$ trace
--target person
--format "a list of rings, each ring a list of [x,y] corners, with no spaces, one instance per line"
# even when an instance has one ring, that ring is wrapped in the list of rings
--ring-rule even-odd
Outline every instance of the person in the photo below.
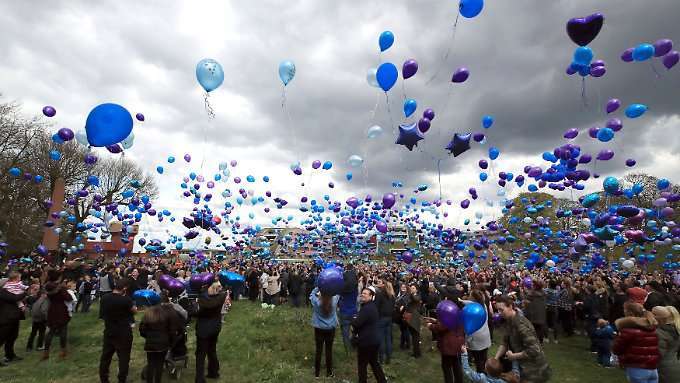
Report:
[[[378,354],[380,341],[378,335],[378,327],[379,315],[378,310],[374,302],[375,292],[369,288],[363,288],[359,297],[361,303],[361,307],[358,313],[351,323],[357,334],[357,345],[358,349],[357,356],[358,373],[359,383],[367,383],[367,366],[370,365],[377,383],[387,383],[386,378],[378,359]]]
[[[81,312],[84,313],[89,312],[90,304],[91,306],[92,296],[91,296],[94,286],[89,275],[86,274],[78,290],[79,291],[78,298],[75,310],[77,312],[80,305],[82,304]]]
[[[597,360],[598,364],[604,367],[611,367],[611,348],[614,337],[614,330],[607,320],[601,318],[597,320],[596,327],[591,334],[591,342],[597,354]]]
[[[395,300],[394,290],[391,283],[383,278],[377,279],[376,303],[379,313],[379,323],[380,343],[379,360],[389,365],[392,353],[392,323]]]
[[[195,383],[205,383],[205,378],[215,379],[219,379],[219,361],[217,355],[216,347],[220,331],[222,326],[221,317],[221,309],[226,298],[226,294],[221,291],[221,286],[217,281],[208,287],[201,295],[198,300],[198,311],[193,315],[197,317],[196,328],[196,372]],[[207,356],[208,362],[208,372],[205,376],[205,360]]]
[[[549,343],[552,335],[552,341],[556,344],[558,344],[557,333],[557,326],[559,315],[559,308],[558,304],[559,298],[558,282],[554,279],[551,279],[548,283],[548,287],[544,291],[546,295],[546,320],[547,332],[545,335],[546,342]]]
[[[461,354],[463,372],[467,379],[474,383],[520,383],[518,363],[513,363],[513,370],[510,372],[503,372],[503,368],[501,363],[499,360],[492,358],[486,359],[484,370],[483,372],[476,371],[471,368],[469,364],[467,351],[464,345]]]
[[[445,383],[463,383],[463,372],[461,362],[461,354],[465,341],[465,337],[462,326],[458,326],[454,329],[450,329],[442,324],[437,319],[431,318],[426,319],[427,326],[433,333],[437,335],[437,343],[441,356],[441,366],[443,373]]]
[[[146,380],[149,383],[160,383],[162,377],[165,357],[168,351],[174,342],[177,330],[173,328],[171,313],[160,305],[154,305],[145,310],[144,315],[139,327],[140,334],[145,340],[144,349],[147,355]]]
[[[246,281],[248,289],[248,294],[250,302],[255,302],[257,299],[259,288],[259,279],[258,274],[255,268],[252,268],[248,274]]]
[[[20,321],[22,317],[22,312],[18,305],[26,296],[25,292],[18,294],[8,291],[4,286],[7,282],[5,279],[0,285],[0,346],[5,346],[5,358],[11,361],[20,359],[17,355],[13,355],[14,343],[18,336]],[[0,367],[5,366],[8,361],[0,360]],[[8,351],[12,351],[8,355]]]
[[[406,307],[408,302],[407,299],[409,293],[407,284],[403,283],[399,285],[399,293],[395,300],[395,321],[399,324],[400,336],[400,349],[405,350],[409,349],[411,345],[411,339],[409,330],[408,325],[403,316],[405,307]]]
[[[575,301],[574,300],[574,290],[571,285],[571,281],[567,278],[562,281],[561,290],[559,291],[558,302],[558,315],[564,332],[567,337],[571,337],[574,333],[574,314],[573,310]]]
[[[45,347],[43,353],[42,360],[49,360],[51,342],[54,336],[60,337],[60,344],[61,350],[59,355],[61,359],[67,358],[67,353],[68,325],[71,318],[69,314],[69,303],[73,300],[72,296],[68,291],[66,287],[67,282],[63,281],[55,281],[46,283],[46,290],[49,301],[49,305],[47,317],[47,324],[48,330],[45,341]]]
[[[343,274],[344,284],[339,303],[340,324],[344,347],[346,352],[351,351],[350,330],[350,326],[353,318],[357,313],[358,279],[356,273],[352,264],[350,262]]]
[[[288,281],[288,292],[291,299],[291,303],[293,307],[300,307],[302,299],[303,283],[302,279],[297,268],[290,274]]]
[[[524,316],[518,313],[515,307],[515,303],[513,299],[506,295],[496,297],[496,308],[506,322],[506,332],[496,354],[496,359],[500,359],[505,356],[511,362],[517,361],[519,364],[520,375],[523,382],[547,382],[551,376],[551,370],[537,337],[535,329],[529,320]]]
[[[278,299],[281,289],[280,275],[276,269],[272,275],[268,276],[266,284],[265,293],[265,303],[271,304],[275,305],[280,303]]]
[[[525,314],[532,324],[537,334],[540,343],[543,344],[546,324],[547,307],[546,300],[546,295],[543,289],[543,282],[539,280],[533,280],[525,296],[526,301]]]
[[[118,359],[118,382],[122,383],[126,382],[129,369],[130,355],[133,341],[132,326],[134,323],[134,314],[136,311],[136,307],[128,294],[128,289],[129,283],[127,279],[117,279],[111,285],[113,289],[111,293],[102,295],[100,305],[101,318],[104,320],[104,330],[102,344],[102,350],[99,367],[99,375],[101,383],[109,383],[109,369],[113,355],[116,354]]]
[[[659,340],[659,350],[661,359],[657,367],[659,378],[659,383],[663,383],[680,382],[680,315],[674,306],[657,306],[652,309],[653,314],[659,323],[657,330],[657,336]]]
[[[98,279],[98,292],[101,303],[103,297],[113,292],[114,284],[114,266],[109,264],[102,271]],[[103,319],[102,312],[102,306],[100,303],[99,310],[99,319]]]
[[[471,334],[467,335],[466,340],[467,349],[472,357],[477,372],[484,372],[485,364],[488,359],[488,350],[491,345],[491,336],[489,328],[488,314],[487,319],[480,329]],[[486,298],[482,292],[477,289],[472,289],[470,297],[473,301],[483,306],[485,311],[487,311]]]
[[[36,334],[38,337],[36,346],[36,350],[41,351],[44,349],[44,342],[46,329],[47,315],[49,305],[49,301],[47,295],[44,291],[39,291],[39,298],[33,304],[31,308],[31,313],[32,325],[31,332],[28,338],[26,347],[27,351],[32,351]]]
[[[663,288],[659,282],[655,280],[650,280],[645,285],[645,289],[648,294],[645,302],[644,303],[644,308],[647,310],[651,310],[657,306],[665,306],[669,303]]]
[[[315,377],[319,377],[320,373],[321,355],[325,347],[326,365],[326,377],[333,377],[333,353],[332,348],[336,329],[338,322],[336,311],[339,299],[339,295],[333,296],[321,293],[317,287],[312,292],[309,298],[312,304],[313,311],[312,318],[312,326],[314,327],[315,347]]]
[[[618,356],[620,366],[625,368],[627,377],[630,383],[647,382],[658,382],[657,366],[661,358],[658,347],[658,337],[656,333],[656,327],[658,323],[651,312],[645,310],[642,304],[629,301],[624,304],[624,317],[617,320],[615,326],[619,332],[614,341],[612,352]]]
[[[421,304],[421,298],[418,292],[418,286],[412,283],[409,287],[409,294],[406,299],[406,305],[403,309],[404,315],[403,313],[404,320],[408,326],[408,330],[412,341],[413,355],[416,359],[422,357],[420,346],[420,338],[421,316],[420,312]]]

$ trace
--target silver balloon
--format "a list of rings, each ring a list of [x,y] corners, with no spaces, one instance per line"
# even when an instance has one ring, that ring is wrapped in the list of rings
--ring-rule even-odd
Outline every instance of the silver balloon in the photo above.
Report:
[[[347,161],[350,166],[355,168],[360,166],[362,165],[364,160],[359,156],[355,154],[350,156]]]
[[[383,130],[380,126],[374,125],[368,129],[367,135],[369,139],[377,138],[383,134]]]
[[[373,87],[377,88],[381,88],[377,80],[377,68],[370,68],[367,73],[366,79],[368,84]]]

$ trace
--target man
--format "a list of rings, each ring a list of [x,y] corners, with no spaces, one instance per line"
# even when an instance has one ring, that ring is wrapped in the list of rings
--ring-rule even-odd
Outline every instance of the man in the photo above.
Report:
[[[104,299],[102,298],[107,295],[112,293],[114,283],[113,274],[114,265],[107,265],[102,271],[98,279],[99,283],[98,291],[99,291],[100,301]],[[99,319],[103,319],[102,314],[102,306],[100,302],[99,312]]]
[[[668,305],[668,300],[663,288],[659,282],[655,280],[651,280],[645,284],[645,289],[648,293],[646,300],[644,303],[644,308],[647,310],[652,310],[653,307],[660,306],[664,306]]]
[[[125,279],[120,279],[114,282],[114,288],[111,294],[107,294],[102,297],[101,306],[102,318],[105,322],[102,350],[99,368],[100,383],[109,383],[109,369],[113,355],[117,354],[119,363],[118,382],[122,383],[126,382],[129,368],[130,356],[133,341],[132,326],[134,323],[134,315],[136,309],[131,298],[127,295],[129,287],[129,280]]]
[[[510,361],[519,363],[521,382],[525,383],[546,382],[550,379],[551,371],[542,349],[535,330],[530,321],[516,310],[514,302],[510,297],[504,295],[496,298],[496,308],[506,322],[506,332],[495,358],[499,359],[504,356]]]
[[[345,349],[348,353],[351,349],[350,330],[350,326],[353,318],[357,313],[358,281],[357,275],[351,262],[347,267],[343,275],[344,285],[339,304],[340,318],[340,323],[343,341]]]
[[[297,268],[295,268],[293,272],[290,274],[288,282],[288,290],[291,300],[292,305],[295,307],[300,307],[301,303],[303,286],[303,282],[301,277]]]

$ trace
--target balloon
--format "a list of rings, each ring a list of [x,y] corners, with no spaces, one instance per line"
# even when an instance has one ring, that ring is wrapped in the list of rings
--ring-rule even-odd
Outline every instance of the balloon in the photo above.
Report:
[[[482,11],[484,4],[484,0],[461,0],[459,6],[459,11],[462,16],[466,18],[473,18],[477,16]]]
[[[433,109],[429,108],[423,112],[423,117],[429,119],[430,121],[434,120],[435,116],[435,113]]]
[[[121,141],[121,144],[124,149],[129,149],[133,146],[134,142],[134,137],[135,139],[134,133],[130,133],[125,139]]]
[[[346,179],[349,181],[351,181],[353,177],[352,173],[351,172],[347,172],[349,173],[346,173]]]
[[[143,122],[145,121],[145,116],[141,113],[137,113],[135,116],[135,117],[138,121]]]
[[[599,67],[591,68],[590,73],[591,76],[595,78],[598,78],[603,76],[606,72],[606,68],[602,66]]]
[[[291,61],[282,61],[279,65],[278,72],[281,80],[285,87],[292,81],[296,73],[296,69],[295,64]]]
[[[224,82],[224,74],[222,66],[218,62],[213,59],[203,59],[196,65],[196,74],[197,80],[206,92],[210,92],[218,88]]]
[[[395,143],[396,144],[405,146],[410,151],[412,151],[414,146],[417,146],[418,141],[424,139],[424,135],[420,132],[416,126],[416,123],[408,125],[399,125],[399,135]]]
[[[626,166],[631,167],[635,166],[636,165],[636,161],[633,159],[627,159],[625,162]]]
[[[245,277],[242,275],[235,272],[223,270],[218,273],[218,278],[220,282],[225,288],[228,287],[241,286],[245,281]]]
[[[622,53],[620,57],[621,57],[622,61],[626,62],[630,62],[634,61],[633,54],[634,48],[628,48]]]
[[[359,156],[357,155],[351,155],[348,159],[347,161],[350,166],[355,168],[358,167],[362,165],[364,160]]]
[[[198,292],[205,286],[210,285],[214,280],[214,274],[208,272],[204,272],[204,273],[192,275],[190,279],[189,284],[192,290]]]
[[[460,311],[457,305],[453,302],[449,300],[443,300],[438,303],[436,310],[438,320],[446,327],[451,330],[455,330],[459,325],[460,315]]]
[[[319,274],[318,281],[318,287],[321,293],[325,295],[336,295],[343,291],[344,284],[343,273],[339,268],[335,267],[330,267],[325,269]]]
[[[614,136],[614,132],[612,129],[608,128],[605,127],[598,130],[597,135],[597,139],[602,142],[607,142],[611,140]]]
[[[643,43],[634,48],[633,53],[632,51],[632,56],[635,61],[645,61],[649,59],[654,56],[655,50],[653,45],[647,43]]]
[[[188,154],[183,155],[185,156],[183,157],[186,162],[190,162],[191,160],[191,155],[187,153]]]
[[[52,117],[56,115],[56,110],[54,107],[50,106],[45,106],[44,108],[43,106],[42,113],[47,117]]]
[[[394,36],[392,32],[390,31],[385,31],[380,34],[379,39],[379,47],[381,52],[383,52],[390,48],[393,45],[394,41]]]
[[[323,169],[326,170],[330,170],[332,167],[332,162],[330,161],[325,161],[322,166]]]
[[[431,126],[431,122],[428,118],[424,117],[418,121],[418,130],[419,128],[420,132],[425,133],[429,130]]]
[[[49,153],[50,160],[51,159],[55,161],[59,161],[62,157],[61,153],[59,151],[55,150],[51,150]]]
[[[404,80],[409,78],[416,74],[416,73],[418,69],[418,64],[415,59],[410,59],[406,61],[405,61],[402,68],[402,75],[404,79]]]
[[[457,69],[453,73],[451,81],[454,83],[460,83],[464,82],[468,79],[469,75],[469,70],[466,68],[462,67]]]
[[[614,194],[618,190],[620,185],[618,180],[614,177],[610,176],[605,178],[603,182],[603,188],[606,192],[610,194]]]
[[[413,255],[409,250],[405,251],[401,254],[401,259],[404,263],[409,264],[411,264],[413,260]]]
[[[615,111],[620,107],[621,103],[619,99],[613,98],[608,101],[606,105],[606,112],[607,114],[611,113]]]
[[[600,13],[595,13],[583,18],[573,18],[569,20],[566,27],[568,35],[573,42],[580,46],[586,46],[597,37],[602,27],[604,20],[604,16]]]
[[[468,199],[463,199],[460,204],[461,208],[466,209],[468,208],[470,204],[470,200]]]
[[[123,150],[123,148],[118,144],[114,144],[112,145],[107,145],[106,148],[110,153],[117,154],[122,152]]]
[[[392,193],[386,193],[385,195],[384,193],[382,200],[383,208],[385,209],[389,209],[393,207],[396,202],[396,196]]]
[[[128,111],[123,107],[119,105],[111,103],[97,105],[89,114],[86,121],[86,128],[88,142],[93,146],[98,147],[113,145],[123,140],[132,133],[133,122],[132,117]]]
[[[487,315],[485,310],[483,306],[477,302],[473,302],[465,305],[464,309],[463,307],[461,318],[465,333],[468,335],[470,335],[479,330],[483,326],[487,319]]]
[[[165,169],[161,166],[157,166],[157,168],[156,169],[159,174],[163,174],[164,170]]]
[[[573,57],[574,62],[583,65],[589,65],[594,55],[592,51],[589,47],[583,46],[579,46],[575,51]]]
[[[482,159],[480,160],[479,160],[478,164],[481,169],[487,169],[488,167],[488,162],[486,160]]]
[[[89,143],[87,139],[87,135],[85,131],[86,130],[80,129],[75,134],[75,138],[78,143],[85,146],[89,145]]]
[[[489,150],[489,157],[492,161],[493,160],[497,159],[500,153],[499,149],[498,149],[495,147],[490,147]]]
[[[412,99],[406,99],[404,103],[403,107],[404,113],[406,118],[410,116],[414,113],[417,108],[417,104],[416,100]]]
[[[482,119],[482,126],[483,128],[488,129],[492,126],[494,122],[494,118],[493,117],[489,115],[485,115]]]
[[[670,52],[673,47],[673,43],[672,40],[668,39],[661,39],[656,41],[653,45],[654,49],[654,57],[661,57],[665,55],[669,52]]]
[[[462,134],[456,132],[451,140],[445,148],[447,150],[456,157],[470,149],[470,143],[471,133]]]
[[[609,128],[615,132],[619,131],[621,130],[623,126],[621,121],[617,118],[612,118],[607,121],[606,126],[608,128]]]
[[[21,170],[19,168],[13,167],[14,168],[10,168],[9,171],[8,171],[11,176],[16,177],[20,176],[21,174]]]
[[[391,63],[387,62],[382,64],[378,67],[377,74],[377,79],[378,83],[382,89],[386,92],[390,90],[396,82],[398,77],[398,72],[396,66]]]
[[[383,134],[383,129],[379,126],[375,125],[368,129],[368,133],[367,134],[368,138],[376,138]]]
[[[377,68],[370,68],[367,73],[366,79],[368,84],[373,87],[380,88],[380,86],[377,81]]]
[[[625,115],[629,118],[636,118],[641,116],[646,112],[648,108],[646,105],[642,104],[632,104],[627,107],[625,111]]]
[[[378,221],[375,226],[377,231],[383,234],[387,232],[388,231],[388,227],[386,223],[382,221]]]
[[[152,306],[160,303],[160,296],[153,290],[142,289],[144,290],[138,290],[134,292],[132,298],[137,306]]]
[[[600,151],[596,157],[599,160],[607,161],[614,157],[614,151],[609,149],[604,149]]]
[[[578,134],[578,130],[574,128],[571,128],[566,131],[563,136],[568,139],[572,139],[576,138]]]
[[[665,67],[669,70],[674,66],[677,64],[680,59],[680,53],[677,51],[673,51],[663,56],[662,62]]]
[[[71,129],[67,128],[62,128],[58,130],[57,134],[63,141],[67,142],[73,139],[74,137],[74,133]]]

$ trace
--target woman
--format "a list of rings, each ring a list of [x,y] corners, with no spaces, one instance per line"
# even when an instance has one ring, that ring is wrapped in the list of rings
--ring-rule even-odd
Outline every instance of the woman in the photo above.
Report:
[[[394,290],[391,283],[383,278],[377,280],[377,292],[376,290],[377,300],[376,298],[379,314],[380,353],[379,354],[381,363],[389,364],[390,362],[392,351],[392,320],[395,301],[395,297]]]
[[[543,283],[539,280],[534,280],[528,290],[525,294],[526,304],[525,308],[526,310],[525,314],[532,324],[537,334],[540,343],[543,344],[543,342],[545,331],[547,307],[546,304],[546,296],[543,290]]]
[[[560,292],[558,289],[558,284],[556,280],[552,279],[548,282],[548,287],[544,289],[546,297],[546,320],[547,332],[545,335],[545,341],[549,344],[551,335],[555,344],[558,344],[557,335],[557,328],[559,309],[558,305]]]
[[[163,367],[166,354],[174,342],[174,338],[176,331],[171,329],[171,319],[167,311],[160,305],[153,305],[146,310],[139,328],[140,335],[145,338],[145,344],[144,349],[147,354],[147,360],[146,381],[150,383],[160,383],[163,372]]]
[[[680,315],[675,307],[671,306],[657,306],[652,309],[653,314],[659,323],[659,325],[656,332],[659,340],[659,351],[661,355],[661,359],[657,367],[659,378],[659,383],[663,383],[680,382]]]
[[[216,346],[221,328],[221,310],[227,295],[221,291],[221,286],[217,281],[207,288],[206,292],[202,293],[198,300],[198,310],[195,315],[197,317],[196,330],[196,383],[205,383],[205,377],[215,379],[219,378],[219,361],[217,357]],[[207,355],[208,361],[208,373],[204,377],[205,369],[205,360]]]
[[[467,348],[469,351],[475,365],[476,371],[480,373],[484,372],[485,364],[488,357],[488,350],[491,345],[491,337],[487,319],[480,329],[466,337]],[[472,301],[480,304],[486,311],[488,310],[484,294],[479,290],[476,289],[471,291],[471,297]]]
[[[559,317],[566,336],[571,337],[574,332],[574,315],[573,311],[574,299],[574,291],[571,285],[571,281],[569,279],[565,278],[562,283],[562,288],[560,291],[558,299],[559,313]]]
[[[658,347],[658,338],[656,331],[657,321],[651,313],[645,310],[641,304],[627,301],[624,305],[624,312],[626,316],[617,320],[615,325],[620,334],[615,338],[612,350],[618,357],[620,366],[625,368],[628,381],[632,383],[645,382],[658,382],[657,366],[661,358]]]
[[[412,341],[413,353],[414,358],[421,358],[420,341],[420,336],[421,318],[420,309],[422,304],[420,295],[418,291],[418,287],[416,283],[409,285],[409,293],[406,299],[406,305],[403,310],[404,312],[403,317],[408,326],[408,330]]]
[[[405,350],[410,348],[411,340],[407,322],[403,318],[404,309],[407,305],[407,298],[409,294],[408,287],[407,283],[401,283],[399,287],[399,293],[396,298],[395,303],[395,318],[392,319],[399,324],[400,334],[400,349]]]
[[[314,329],[315,343],[316,347],[315,354],[315,377],[319,377],[320,373],[321,355],[324,348],[326,356],[326,377],[333,377],[333,368],[332,359],[333,353],[332,349],[336,327],[338,323],[336,311],[339,299],[339,295],[330,296],[326,294],[321,294],[317,286],[312,292],[309,297],[313,308],[312,321],[312,325]]]
[[[368,288],[364,288],[361,292],[360,297],[361,307],[357,315],[352,322],[352,326],[357,334],[357,342],[358,350],[357,354],[358,372],[359,383],[367,383],[367,365],[370,364],[377,383],[386,383],[386,378],[378,360],[378,354],[380,341],[378,335],[378,323],[379,317],[378,310],[373,300],[375,296],[375,292]]]
[[[71,318],[68,311],[67,303],[72,301],[72,296],[67,292],[66,287],[63,282],[48,282],[46,285],[46,290],[49,301],[49,305],[47,315],[47,322],[48,332],[46,338],[42,360],[49,360],[50,348],[53,336],[59,336],[61,349],[60,358],[64,359],[67,355],[67,334],[68,324]]]
[[[462,348],[465,342],[465,338],[462,326],[458,326],[452,330],[443,325],[436,319],[428,319],[427,327],[435,334],[437,334],[437,344],[441,354],[441,365],[444,376],[444,383],[463,383],[463,371],[461,363],[461,356]]]

